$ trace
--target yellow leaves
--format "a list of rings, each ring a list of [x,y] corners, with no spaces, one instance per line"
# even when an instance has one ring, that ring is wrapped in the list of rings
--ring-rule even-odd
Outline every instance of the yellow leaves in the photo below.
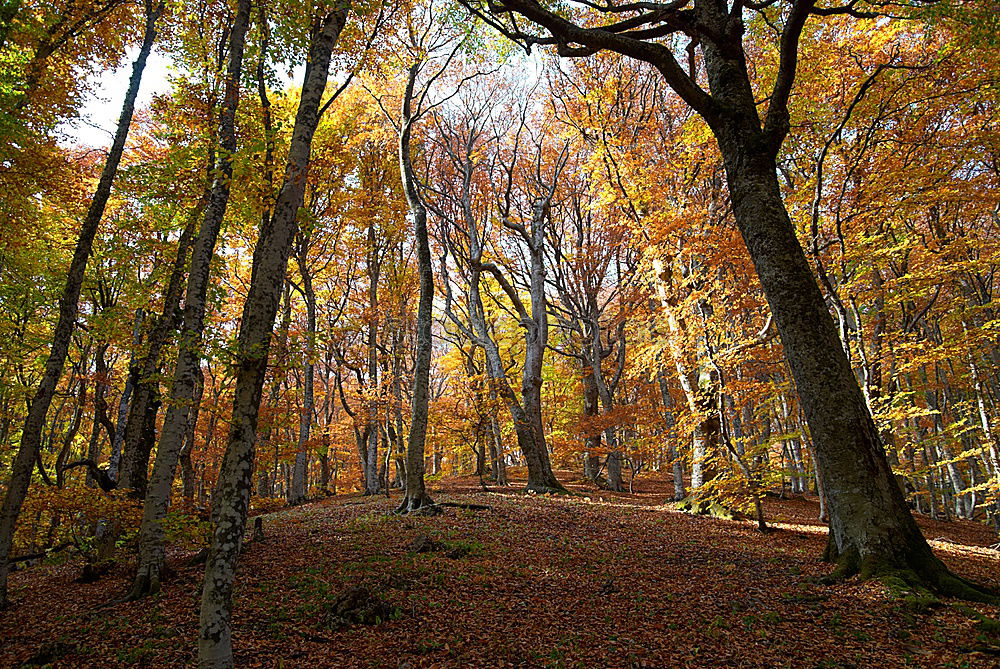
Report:
[[[141,507],[128,497],[128,491],[113,491],[107,494],[96,488],[77,485],[61,488],[50,486],[35,485],[29,489],[21,514],[22,521],[17,526],[13,553],[27,552],[31,547],[50,542],[55,543],[80,536],[90,536],[99,519],[115,523],[124,530],[137,529],[141,518]],[[57,525],[56,536],[49,536]]]

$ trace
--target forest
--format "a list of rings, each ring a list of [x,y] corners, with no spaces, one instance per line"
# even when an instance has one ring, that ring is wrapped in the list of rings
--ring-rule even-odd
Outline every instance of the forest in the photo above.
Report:
[[[0,666],[197,667],[995,667],[1000,660],[1000,322],[1000,40],[1000,3],[981,0],[0,0]]]

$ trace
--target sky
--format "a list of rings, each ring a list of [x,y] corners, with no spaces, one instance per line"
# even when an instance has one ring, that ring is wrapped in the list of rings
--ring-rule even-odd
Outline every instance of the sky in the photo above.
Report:
[[[80,110],[80,117],[63,123],[59,128],[66,136],[62,143],[68,146],[78,145],[92,147],[107,147],[111,143],[121,111],[135,59],[139,50],[136,46],[128,49],[121,67],[90,78],[92,93],[86,96]],[[156,95],[169,92],[171,86],[169,77],[172,72],[170,57],[153,49],[144,70],[136,106],[137,110],[147,107]],[[305,65],[294,66],[290,75],[279,70],[279,78],[285,86],[301,81]]]
[[[59,129],[66,134],[63,144],[96,147],[104,147],[110,145],[121,111],[138,48],[130,48],[120,68],[106,71],[91,79],[94,92],[85,98],[80,117],[64,123]],[[168,58],[154,50],[150,55],[142,78],[136,109],[148,106],[156,94],[167,92],[170,86],[168,78],[170,62]]]

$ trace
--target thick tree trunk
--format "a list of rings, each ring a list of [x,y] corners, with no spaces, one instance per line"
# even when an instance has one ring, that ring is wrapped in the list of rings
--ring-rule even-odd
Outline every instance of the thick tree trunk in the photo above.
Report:
[[[545,291],[545,269],[544,250],[546,225],[553,186],[546,197],[538,197],[533,208],[530,235],[530,274],[531,320],[525,333],[525,359],[522,374],[521,396],[524,413],[532,438],[529,449],[524,451],[528,472],[527,489],[541,493],[552,492],[565,492],[565,488],[558,481],[553,473],[544,434],[541,397],[543,356],[548,342],[548,312]]]
[[[600,458],[598,454],[601,447],[602,438],[601,431],[589,428],[585,440],[584,448],[585,448],[584,462],[585,476],[597,484],[600,468]],[[589,362],[585,362],[584,366],[582,383],[583,387],[584,415],[587,419],[595,420],[599,414],[599,401],[597,385],[592,369]]]
[[[43,426],[62,371],[69,348],[76,319],[84,275],[98,227],[102,218],[123,153],[136,102],[143,71],[156,36],[156,22],[162,12],[163,3],[149,1],[146,6],[146,21],[142,45],[133,67],[117,129],[97,187],[82,224],[63,291],[59,301],[58,317],[49,354],[41,380],[32,399],[22,431],[21,442],[13,464],[12,473],[0,513],[0,609],[8,604],[8,558],[13,540],[14,529],[30,483],[31,471],[39,452]]]
[[[615,450],[608,453],[606,461],[606,465],[608,485],[609,490],[617,492],[624,492],[625,488],[623,483],[622,472],[622,452]]]
[[[235,117],[238,105],[245,36],[249,25],[249,0],[240,0],[229,37],[229,53],[224,96],[219,118],[219,145],[210,197],[192,253],[184,304],[183,319],[173,380],[150,483],[143,507],[143,517],[140,528],[139,562],[132,588],[126,599],[136,599],[159,590],[161,573],[165,557],[165,535],[162,522],[169,508],[172,487],[201,370],[201,344],[211,263],[218,235],[228,204],[232,174],[232,157],[236,151]]]
[[[242,543],[251,489],[257,424],[271,338],[292,244],[298,227],[298,212],[303,203],[312,140],[319,121],[319,107],[327,82],[332,51],[346,23],[347,8],[335,10],[314,22],[299,105],[292,133],[284,179],[269,225],[263,228],[254,253],[252,278],[239,330],[236,358],[237,376],[229,438],[213,500],[213,533],[206,564],[200,616],[199,665],[202,669],[221,669],[233,666],[230,619],[231,600],[237,562]],[[248,1],[241,0],[241,10]]]
[[[915,584],[925,584],[941,592],[982,600],[986,595],[950,573],[932,553],[908,509],[886,459],[882,443],[826,305],[782,201],[775,162],[776,147],[763,135],[744,61],[707,43],[704,48],[711,90],[728,112],[710,121],[722,153],[736,222],[745,242],[772,311],[810,430],[830,515],[830,541],[826,558],[838,561],[837,578],[860,572],[863,578],[893,574]]]

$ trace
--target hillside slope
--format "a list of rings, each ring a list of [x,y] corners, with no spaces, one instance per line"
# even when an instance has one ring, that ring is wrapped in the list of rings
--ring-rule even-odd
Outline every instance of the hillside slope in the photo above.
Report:
[[[768,500],[767,512],[778,529],[764,536],[752,524],[688,516],[664,507],[667,485],[643,480],[640,495],[598,493],[576,486],[585,496],[544,498],[522,495],[517,487],[485,493],[473,479],[443,481],[431,487],[435,499],[489,505],[487,511],[450,508],[441,516],[400,518],[388,514],[397,500],[342,495],[264,517],[265,540],[248,545],[242,561],[234,605],[235,645],[239,667],[802,667],[997,666],[1000,643],[978,632],[975,620],[951,605],[919,613],[890,598],[879,584],[853,582],[829,588],[813,581],[830,570],[817,560],[826,538],[813,500]],[[200,567],[181,567],[162,594],[145,602],[103,606],[125,592],[130,574],[126,565],[96,584],[75,584],[79,564],[32,568],[14,575],[15,608],[0,617],[0,666],[18,666],[30,658],[56,660],[54,666],[191,667],[195,658]],[[943,523],[919,520],[941,558],[961,574],[1000,585],[1000,552],[984,547],[995,540],[987,528],[970,523]],[[328,614],[339,594],[360,585],[385,602],[377,624],[342,626]],[[416,553],[408,550],[421,536],[432,550]],[[998,608],[976,605],[978,612],[997,617]]]

